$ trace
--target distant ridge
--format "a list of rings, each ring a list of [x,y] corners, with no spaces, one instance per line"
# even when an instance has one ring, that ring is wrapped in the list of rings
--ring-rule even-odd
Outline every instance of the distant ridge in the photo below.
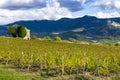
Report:
[[[120,19],[119,17],[115,18],[97,18],[93,16],[91,16],[85,15],[85,16],[78,18],[64,18],[57,20],[35,20],[23,21],[19,21],[9,24],[3,26],[6,26],[6,28],[9,26],[17,24],[18,25],[23,25],[30,29],[31,31],[31,35],[35,35],[40,37],[47,36],[47,35],[52,37],[56,36],[60,36],[64,39],[71,40],[71,39],[75,39],[80,40],[81,38],[84,39],[100,39],[106,37],[116,37],[120,35],[120,29],[116,28],[116,26],[112,25],[108,25],[108,21],[110,20],[110,21],[115,23],[120,24]],[[0,35],[4,34],[1,32],[6,32],[3,30],[7,30],[1,26],[0,29]]]

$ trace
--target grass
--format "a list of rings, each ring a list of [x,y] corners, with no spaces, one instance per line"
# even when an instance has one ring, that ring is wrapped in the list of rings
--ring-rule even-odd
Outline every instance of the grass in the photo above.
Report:
[[[0,80],[45,80],[39,76],[35,75],[32,75],[29,71],[29,76],[28,74],[27,76],[28,73],[26,72],[22,72],[16,71],[16,70],[4,65],[1,65],[0,68]]]
[[[22,39],[16,38],[0,37],[0,47],[0,63],[3,64],[8,64],[13,65],[14,68],[25,71],[25,72],[14,71],[14,69],[9,68],[5,66],[1,67],[0,68],[0,80],[42,80],[41,76],[49,80],[51,76],[52,78],[51,80],[58,80],[58,78],[57,77],[68,76],[69,79],[70,77],[70,75],[81,74],[83,74],[83,76],[76,77],[77,80],[81,79],[81,77],[84,78],[84,72],[88,72],[91,76],[99,77],[101,75],[100,77],[110,76],[113,76],[110,74],[119,74],[120,70],[120,47],[118,46],[112,46],[97,44],[93,44],[69,43],[61,41],[62,42],[43,40],[31,40],[27,41]],[[38,76],[34,73],[38,73],[39,72]],[[68,79],[64,79],[62,80],[66,80]]]

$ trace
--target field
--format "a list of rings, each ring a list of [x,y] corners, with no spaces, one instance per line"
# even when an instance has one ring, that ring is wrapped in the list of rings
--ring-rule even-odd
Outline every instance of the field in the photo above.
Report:
[[[31,40],[27,41],[22,39],[16,38],[14,38],[0,37],[0,64],[3,65],[12,65],[13,68],[19,71],[24,72],[26,71],[31,72],[39,73],[39,76],[41,76],[45,78],[54,77],[59,77],[75,75],[76,76],[75,80],[81,80],[76,78],[78,77],[82,74],[93,76],[100,78],[105,77],[110,77],[114,75],[119,75],[120,69],[120,47],[97,44],[80,44],[64,42],[51,41],[43,40]],[[1,75],[0,77],[1,79]]]

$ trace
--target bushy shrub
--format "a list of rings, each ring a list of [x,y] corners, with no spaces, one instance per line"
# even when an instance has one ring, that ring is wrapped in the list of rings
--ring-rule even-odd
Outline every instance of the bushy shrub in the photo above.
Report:
[[[31,39],[38,39],[38,37],[36,36],[32,36]]]
[[[120,41],[116,43],[115,46],[120,46]]]
[[[43,37],[43,40],[52,40],[51,37],[47,36]]]
[[[81,42],[77,40],[73,40],[72,42],[78,44]]]
[[[61,37],[57,36],[53,39],[56,41],[62,41]]]

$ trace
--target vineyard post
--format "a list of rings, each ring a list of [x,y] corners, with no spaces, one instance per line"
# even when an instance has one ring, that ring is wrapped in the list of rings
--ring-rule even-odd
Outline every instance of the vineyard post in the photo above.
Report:
[[[85,73],[86,63],[85,61],[83,68],[83,75]],[[84,56],[84,61],[86,57],[86,54],[85,52],[83,58]]]
[[[62,56],[62,76],[64,73],[64,56]]]
[[[46,52],[45,54],[44,64],[45,70],[47,67],[46,58],[47,60],[46,56],[47,57]]]
[[[9,59],[6,59],[6,63],[5,64],[7,68],[9,60],[10,54],[9,52],[7,58]],[[5,69],[8,71],[8,68]]]
[[[43,68],[42,56],[40,54],[40,64],[39,67],[40,65],[39,69],[40,67],[39,72],[40,76]]]
[[[22,52],[21,60],[23,60],[24,56],[24,52]],[[22,70],[24,66],[23,65],[21,61],[21,65],[22,65],[20,70]]]
[[[96,67],[97,73],[99,77],[100,79],[101,77],[99,70],[99,60],[100,59],[96,58]]]
[[[40,56],[40,70],[42,70],[43,69],[42,60],[41,54]]]
[[[32,53],[30,56],[30,58],[28,66],[28,71],[29,71],[32,63],[33,55]]]
[[[107,76],[108,78],[109,70],[109,66],[108,59],[109,61],[108,57],[106,62],[107,64],[107,68],[108,72]]]
[[[6,63],[5,63],[7,67],[9,59],[10,55],[9,54],[11,53],[8,53],[7,60],[6,58]]]
[[[79,72],[79,68],[77,64],[76,68],[78,68],[75,70],[77,70],[76,74],[78,77]],[[78,56],[77,58],[77,62],[78,64]]]

